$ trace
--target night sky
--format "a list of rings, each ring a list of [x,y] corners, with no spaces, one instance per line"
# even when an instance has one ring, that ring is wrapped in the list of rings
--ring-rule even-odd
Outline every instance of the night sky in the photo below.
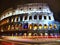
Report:
[[[0,0],[0,14],[5,10],[8,8],[13,7],[19,4],[23,4],[32,3],[47,3],[49,6],[52,12],[53,10],[55,19],[56,20],[60,21],[60,0]]]

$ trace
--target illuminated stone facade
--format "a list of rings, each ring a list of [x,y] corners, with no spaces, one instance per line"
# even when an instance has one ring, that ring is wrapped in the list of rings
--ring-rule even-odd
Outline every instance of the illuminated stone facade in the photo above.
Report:
[[[32,4],[19,5],[12,8],[10,8],[6,10],[1,14],[0,19],[0,25],[1,29],[0,27],[0,32],[5,32],[7,33],[1,35],[12,35],[17,36],[15,35],[21,36],[26,35],[27,36],[31,35],[29,36],[47,36],[45,35],[49,36],[53,36],[51,35],[56,36],[54,35],[58,36],[59,34],[59,24],[58,26],[59,23],[54,20],[53,13],[50,9],[47,4],[41,3],[30,3]]]

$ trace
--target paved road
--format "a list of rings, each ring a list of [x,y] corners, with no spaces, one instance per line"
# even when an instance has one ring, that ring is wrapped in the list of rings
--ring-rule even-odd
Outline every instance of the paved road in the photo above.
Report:
[[[60,41],[58,42],[44,42],[38,43],[36,44],[32,42],[32,43],[21,42],[17,41],[14,41],[10,40],[12,41],[0,39],[0,45],[60,45]]]
[[[11,42],[12,44],[4,42],[7,44],[4,44],[0,43],[2,45],[60,45],[60,43],[50,43],[46,44],[48,43],[42,44],[33,44],[21,43],[15,43]]]

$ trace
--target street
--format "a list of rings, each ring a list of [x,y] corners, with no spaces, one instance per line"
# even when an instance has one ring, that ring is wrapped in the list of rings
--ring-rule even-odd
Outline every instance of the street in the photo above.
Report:
[[[7,36],[2,39],[0,39],[0,45],[59,45],[60,43],[60,38],[46,38],[34,39],[26,39],[25,37],[25,39],[21,37],[18,37],[14,36],[16,37],[12,36],[14,37]]]

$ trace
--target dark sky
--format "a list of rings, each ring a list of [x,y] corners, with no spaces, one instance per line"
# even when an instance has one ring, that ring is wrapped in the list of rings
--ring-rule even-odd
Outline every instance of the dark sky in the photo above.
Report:
[[[13,7],[16,5],[20,4],[33,3],[47,3],[52,11],[54,12],[54,16],[56,20],[60,21],[60,0],[0,0],[0,13],[1,13],[8,8]]]

